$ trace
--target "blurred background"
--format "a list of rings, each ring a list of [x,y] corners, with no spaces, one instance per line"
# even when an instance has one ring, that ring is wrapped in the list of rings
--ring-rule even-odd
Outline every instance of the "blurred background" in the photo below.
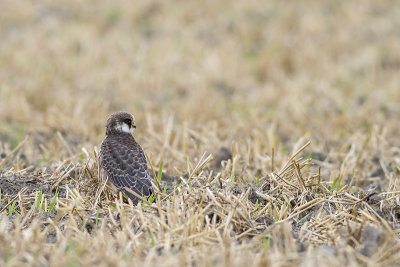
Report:
[[[136,136],[153,157],[162,153],[169,153],[183,162],[186,155],[179,156],[179,151],[191,156],[213,151],[220,146],[230,147],[233,141],[244,144],[256,140],[280,143],[286,143],[288,147],[302,137],[312,140],[319,150],[329,152],[329,144],[340,144],[359,133],[369,134],[376,126],[379,132],[384,129],[394,144],[398,144],[400,109],[400,6],[391,1],[254,1],[134,1],[24,1],[2,0],[0,14],[0,137],[3,152],[14,148],[26,134],[32,134],[36,143],[42,146],[38,152],[42,157],[63,158],[65,153],[54,153],[56,145],[49,147],[57,131],[70,143],[72,152],[79,151],[82,146],[98,146],[103,137],[106,119],[113,111],[124,110],[134,113],[138,126]]]

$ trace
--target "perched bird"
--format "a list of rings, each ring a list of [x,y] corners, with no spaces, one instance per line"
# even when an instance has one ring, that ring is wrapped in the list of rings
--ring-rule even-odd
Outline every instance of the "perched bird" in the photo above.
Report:
[[[151,182],[151,177],[147,166],[147,162],[143,151],[141,147],[135,140],[133,136],[133,131],[136,127],[134,116],[126,112],[116,112],[111,115],[107,121],[105,137],[101,145],[98,161],[98,173],[100,180],[108,185],[114,191],[121,191],[132,200],[133,204],[137,204],[139,200],[135,195],[129,192],[128,188],[139,195],[148,198],[152,195],[155,196],[155,192]]]

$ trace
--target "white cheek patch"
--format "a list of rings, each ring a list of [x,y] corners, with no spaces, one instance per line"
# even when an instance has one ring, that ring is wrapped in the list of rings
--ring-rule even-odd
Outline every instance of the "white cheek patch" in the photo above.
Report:
[[[122,131],[128,133],[132,133],[131,130],[131,129],[127,124],[123,123],[121,129]]]
[[[123,132],[133,134],[133,128],[128,126],[126,123],[120,123],[122,124],[118,124],[115,126],[115,130],[119,132]]]

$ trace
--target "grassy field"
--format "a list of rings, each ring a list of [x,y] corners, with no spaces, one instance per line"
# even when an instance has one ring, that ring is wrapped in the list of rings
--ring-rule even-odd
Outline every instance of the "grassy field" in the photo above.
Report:
[[[2,0],[0,14],[0,266],[195,266],[399,266],[400,254],[400,6],[391,1],[185,1],[24,1]],[[96,205],[95,194],[98,189],[96,156],[105,131],[105,124],[109,115],[120,109],[135,114],[137,127],[134,136],[146,152],[157,193],[157,203],[143,202],[137,206],[122,201],[122,195],[110,200],[104,193]]]

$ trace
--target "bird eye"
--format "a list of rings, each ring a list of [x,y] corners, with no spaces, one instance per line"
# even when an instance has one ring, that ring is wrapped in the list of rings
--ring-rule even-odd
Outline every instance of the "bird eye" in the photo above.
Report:
[[[126,119],[125,122],[126,123],[129,125],[131,125],[132,121],[131,119]]]

